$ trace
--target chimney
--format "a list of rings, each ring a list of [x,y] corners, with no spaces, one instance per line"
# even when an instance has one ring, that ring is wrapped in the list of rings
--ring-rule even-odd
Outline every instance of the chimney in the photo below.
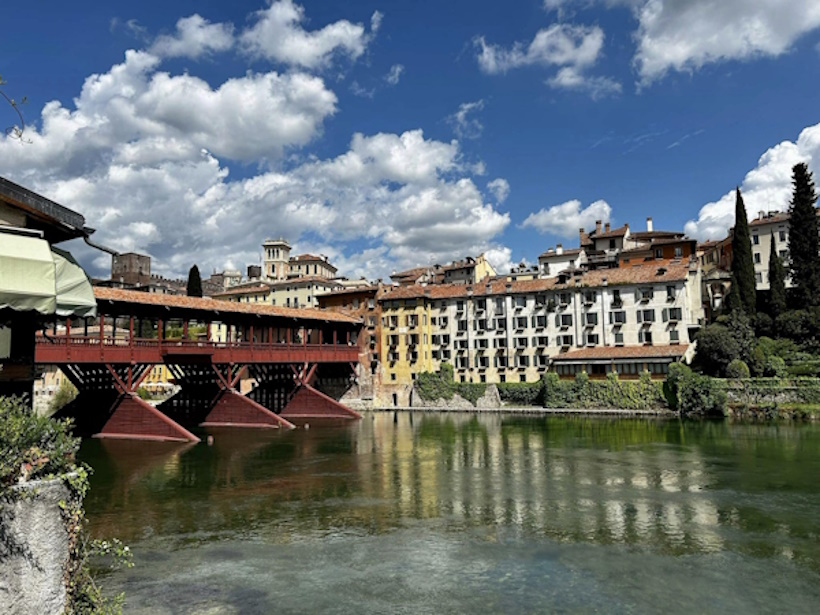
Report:
[[[600,220],[596,220],[595,225],[595,231],[596,235],[600,234],[601,233],[602,221]]]
[[[646,228],[647,232],[653,232],[653,221],[651,217],[647,217],[646,222]]]
[[[766,216],[766,212],[762,210],[760,210],[758,214],[758,219],[763,220]]]
[[[563,249],[562,244],[557,244],[555,249],[555,253],[558,254],[558,255],[563,254]]]
[[[610,223],[608,222],[606,223],[605,224],[605,231],[606,233],[610,232]]]
[[[580,245],[584,244],[585,235],[585,231],[583,227],[582,226],[579,230],[579,237]]]

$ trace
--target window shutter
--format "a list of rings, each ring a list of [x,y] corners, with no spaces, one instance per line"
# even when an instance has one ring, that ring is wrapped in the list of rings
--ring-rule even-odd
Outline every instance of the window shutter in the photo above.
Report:
[[[561,325],[561,317],[558,313],[555,317],[555,325],[556,327],[560,327]]]
[[[666,307],[662,311],[662,318],[663,322],[667,322],[668,321],[669,311]]]
[[[638,310],[637,313],[637,321],[638,323],[642,323],[643,321],[643,315],[642,310]]]

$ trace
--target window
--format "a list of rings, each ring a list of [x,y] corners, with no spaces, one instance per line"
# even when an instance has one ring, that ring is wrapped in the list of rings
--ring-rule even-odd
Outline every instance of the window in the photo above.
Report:
[[[514,339],[516,348],[526,348],[528,345],[528,338],[526,337],[518,337]]]
[[[654,296],[654,289],[650,287],[648,288],[639,289],[637,295],[637,301],[647,301],[651,300]]]
[[[507,339],[505,338],[497,338],[493,340],[493,347],[496,348],[507,348]]]
[[[483,356],[477,356],[475,362],[477,368],[481,369],[485,369],[489,367],[489,357],[481,355]]]
[[[567,347],[572,346],[573,342],[573,336],[571,335],[564,335],[558,337],[559,342],[560,346],[565,347]]]
[[[478,349],[487,349],[488,347],[489,341],[486,339],[479,339],[475,340],[475,347]]]
[[[637,310],[637,323],[650,323],[655,321],[655,310],[651,309],[644,310]]]
[[[519,377],[519,381],[522,383],[526,383],[526,375],[524,374],[520,374]]]
[[[487,330],[487,320],[485,319],[477,319],[473,321],[474,325],[474,330],[483,332]]]
[[[754,256],[754,263],[756,264],[760,264],[761,262],[761,258],[760,253],[755,252],[753,256]]]
[[[788,256],[788,251],[786,250],[780,250],[779,253],[780,258],[786,260]]]
[[[585,291],[584,294],[584,300],[585,304],[591,304],[595,303],[596,299],[596,292],[594,291]]]
[[[682,320],[682,308],[670,308],[665,310],[664,308],[662,316],[664,322],[673,321],[673,322]]]
[[[482,383],[486,383],[486,375],[482,374],[480,376],[480,382]]]
[[[756,234],[752,236],[752,241],[753,245],[759,245],[759,236]]]
[[[598,314],[596,313],[589,313],[585,314],[586,325],[589,326],[597,326],[598,322]]]
[[[468,340],[464,339],[462,339],[456,341],[456,348],[460,350],[467,350],[468,348]]]
[[[515,319],[516,329],[520,330],[526,328],[527,324],[527,318],[525,317],[518,317]]]
[[[464,332],[468,330],[468,322],[465,318],[464,320],[459,320],[457,330],[460,332]]]
[[[396,381],[396,373],[391,373],[390,376],[390,380],[392,381]]]
[[[779,233],[779,239],[781,242],[785,242],[786,240],[786,231],[782,230],[780,230]]]
[[[647,345],[652,345],[652,331],[645,331],[641,330],[643,331],[639,331],[639,343]]]
[[[373,298],[369,298],[371,299],[368,299],[367,304],[368,309],[374,309],[375,307],[375,301]]]
[[[618,346],[623,346],[624,342],[624,334],[619,332],[620,333],[615,333],[614,337],[615,339],[615,345]]]
[[[464,369],[468,368],[468,358],[466,357],[457,357],[456,361],[456,365],[458,369]]]
[[[407,323],[410,328],[414,328],[418,326],[418,316],[416,315],[409,315],[407,318]]]
[[[676,329],[671,329],[669,332],[669,337],[670,343],[674,344],[679,343],[679,331]]]
[[[616,247],[616,243],[615,239],[610,239],[609,242],[609,249],[615,249]]]
[[[537,348],[542,348],[548,346],[548,336],[538,336],[533,338],[533,346]]]
[[[620,290],[613,290],[613,298],[612,303],[613,307],[621,307],[623,304],[620,294]]]
[[[521,309],[525,308],[527,303],[527,299],[526,296],[517,296],[515,299],[515,305],[516,309]]]
[[[757,283],[761,283],[762,281],[762,273],[758,272],[755,275],[756,284]]]
[[[464,310],[464,301],[459,300],[458,302],[457,300],[456,306],[457,312],[463,312]]]
[[[439,324],[441,328],[445,328],[448,327],[449,321],[448,317],[444,316],[439,318]]]
[[[682,258],[683,254],[682,253],[682,248],[680,247],[675,247],[674,252],[675,258]]]
[[[556,326],[563,328],[572,326],[572,316],[573,315],[569,314],[556,315]]]
[[[562,306],[568,306],[571,301],[571,294],[569,293],[560,293],[559,296],[559,304]]]
[[[663,257],[663,252],[662,248],[656,248],[655,251],[655,258],[660,259],[664,258]]]
[[[506,368],[507,366],[507,357],[502,355],[498,356],[494,356],[494,366],[497,368]]]
[[[586,337],[586,345],[589,346],[594,346],[599,344],[599,335],[595,334],[588,334]]]
[[[670,301],[674,301],[676,297],[676,289],[674,285],[670,285],[666,287],[667,295],[667,300]]]
[[[498,331],[502,331],[506,330],[506,319],[504,318],[500,318],[496,319],[495,327]]]
[[[478,299],[476,303],[476,309],[479,310],[485,310],[486,308],[486,300],[484,299]]]
[[[502,298],[497,298],[495,301],[495,310],[498,312],[503,312],[504,310],[504,299]]]
[[[392,346],[397,346],[399,342],[399,336],[397,335],[390,335],[389,337],[388,335],[389,345]]]
[[[524,368],[529,367],[530,363],[530,357],[525,355],[519,355],[517,358],[517,366],[520,368]]]
[[[541,329],[546,328],[547,324],[547,317],[543,315],[533,317],[533,322],[534,328]]]
[[[621,325],[626,323],[626,311],[614,311],[609,313],[609,320],[610,324],[617,325]]]
[[[499,377],[500,384],[501,383],[505,383],[506,381],[506,376],[505,374],[501,374]]]

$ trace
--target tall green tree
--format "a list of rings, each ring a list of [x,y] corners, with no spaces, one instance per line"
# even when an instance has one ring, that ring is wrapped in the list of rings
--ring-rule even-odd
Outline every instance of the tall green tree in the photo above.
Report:
[[[791,261],[790,267],[794,289],[795,308],[802,308],[820,305],[820,254],[818,242],[818,223],[815,208],[817,197],[812,177],[805,163],[799,163],[793,167],[793,195],[789,209],[789,254]]]
[[[191,267],[189,271],[187,283],[187,295],[193,297],[202,297],[203,295],[201,278],[199,270],[196,264]]]
[[[755,315],[756,296],[754,267],[753,263],[751,241],[746,210],[740,190],[738,187],[736,193],[736,202],[735,223],[732,241],[732,273],[734,277],[733,283],[737,286],[737,292],[740,302],[740,306],[750,318]]]
[[[781,259],[776,250],[774,233],[772,231],[770,242],[770,252],[768,266],[769,284],[770,288],[769,311],[769,315],[774,319],[786,310],[785,268]]]

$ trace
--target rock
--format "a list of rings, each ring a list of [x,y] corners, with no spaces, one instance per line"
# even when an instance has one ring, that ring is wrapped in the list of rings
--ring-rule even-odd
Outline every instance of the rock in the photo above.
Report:
[[[70,491],[61,479],[45,481],[34,481],[10,488],[9,493],[0,497],[0,613],[12,615],[47,615],[64,613],[66,600],[66,589],[64,585],[64,577],[69,554],[69,537],[59,504],[70,500]]]

